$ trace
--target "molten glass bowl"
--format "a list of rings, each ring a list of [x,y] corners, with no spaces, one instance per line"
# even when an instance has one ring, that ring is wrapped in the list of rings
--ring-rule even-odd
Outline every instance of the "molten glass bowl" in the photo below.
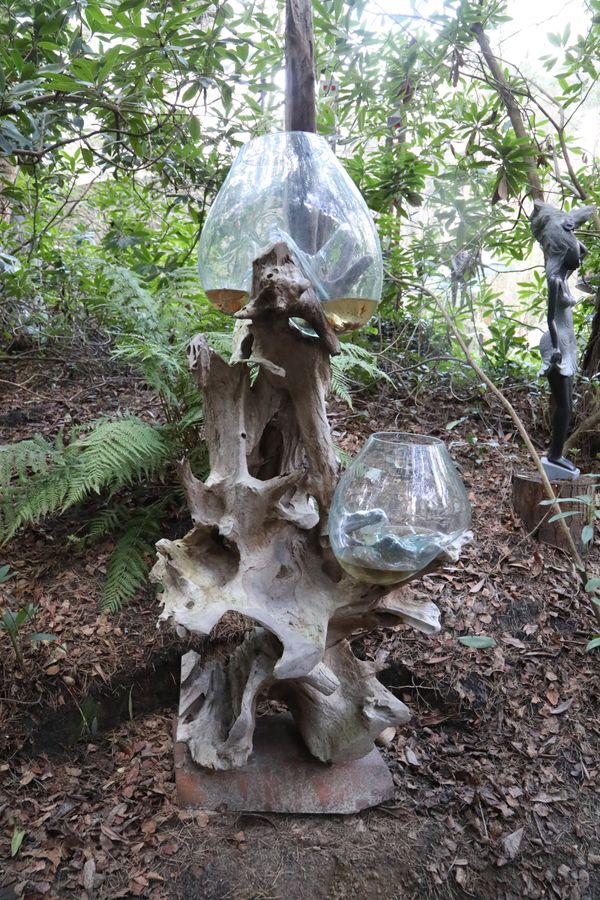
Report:
[[[383,269],[378,236],[368,208],[356,187],[323,138],[315,134],[300,132],[284,132],[255,138],[242,148],[212,206],[203,229],[199,249],[199,270],[204,289],[209,299],[225,312],[234,313],[246,304],[251,286],[253,261],[280,240],[287,244],[295,261],[312,284],[330,322],[338,332],[360,327],[370,318],[381,296]]]
[[[372,435],[341,478],[334,495],[329,517],[329,533],[332,549],[342,568],[356,580],[379,584],[400,583],[425,568],[442,553],[453,555],[470,534],[471,509],[464,486],[443,442],[427,436],[393,432],[380,432]]]

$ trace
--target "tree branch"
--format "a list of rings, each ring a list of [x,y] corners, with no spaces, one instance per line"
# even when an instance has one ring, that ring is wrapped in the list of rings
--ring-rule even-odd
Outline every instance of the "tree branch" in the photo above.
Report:
[[[497,86],[498,91],[502,99],[516,136],[524,142],[531,144],[530,138],[526,130],[522,115],[511,89],[498,62],[498,58],[494,55],[483,27],[481,23],[475,23],[470,27],[478,42],[485,60]],[[535,159],[529,152],[526,157],[529,186],[534,199],[540,200],[544,199],[543,191]]]

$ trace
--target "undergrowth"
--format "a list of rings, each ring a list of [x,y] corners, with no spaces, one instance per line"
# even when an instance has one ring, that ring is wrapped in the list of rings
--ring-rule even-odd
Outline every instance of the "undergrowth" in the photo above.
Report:
[[[161,407],[163,424],[150,424],[129,412],[59,432],[51,441],[40,435],[0,448],[0,540],[8,541],[22,529],[79,506],[84,507],[85,526],[71,539],[77,542],[114,541],[101,600],[101,609],[116,612],[145,585],[154,554],[154,545],[168,522],[183,506],[183,494],[177,478],[176,461],[187,456],[198,478],[206,475],[207,455],[202,435],[202,399],[185,366],[185,342],[166,344],[154,335],[138,333],[121,333],[115,346],[115,357],[140,370],[146,383],[156,391]],[[377,368],[372,353],[359,346],[344,341],[341,354],[332,360],[332,392],[351,405],[352,384],[387,376]],[[217,332],[207,335],[212,347],[226,357],[231,353],[232,334]]]

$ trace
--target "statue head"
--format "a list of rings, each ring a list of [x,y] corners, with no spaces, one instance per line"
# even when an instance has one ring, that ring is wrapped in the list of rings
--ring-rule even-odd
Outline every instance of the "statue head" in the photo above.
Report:
[[[560,275],[564,276],[578,268],[587,250],[574,234],[574,230],[585,223],[595,211],[594,206],[585,206],[568,212],[555,208],[549,204],[535,200],[531,222],[532,233],[543,249],[547,274],[551,276]]]

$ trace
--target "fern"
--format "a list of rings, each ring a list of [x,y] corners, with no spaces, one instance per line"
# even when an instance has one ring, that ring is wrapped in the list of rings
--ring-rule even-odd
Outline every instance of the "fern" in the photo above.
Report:
[[[83,473],[82,488],[86,494],[93,490],[99,493],[104,487],[117,485],[122,486],[154,475],[169,461],[168,449],[157,427],[149,425],[136,417],[127,416],[117,420],[100,422],[89,434],[85,435],[77,441],[74,449],[80,451],[79,462]]]
[[[151,563],[150,559],[154,554],[154,544],[160,535],[161,529],[161,519],[158,508],[161,504],[155,504],[152,508],[133,518],[126,529],[117,540],[107,568],[106,580],[101,601],[101,609],[115,613],[146,584]]]
[[[211,332],[204,335],[211,348],[221,355],[224,359],[229,360],[231,356],[233,348],[233,332]]]
[[[158,427],[154,427],[129,414],[121,419],[100,421],[88,434],[81,429],[73,433],[69,444],[63,445],[60,434],[53,446],[41,438],[35,439],[37,456],[32,457],[31,441],[25,441],[6,447],[0,446],[0,458],[4,457],[0,483],[0,539],[8,540],[23,526],[36,523],[47,516],[64,511],[81,502],[92,493],[99,493],[105,489],[115,490],[127,485],[157,476],[172,462],[172,452]]]
[[[123,529],[130,515],[129,508],[123,503],[117,503],[107,507],[96,514],[90,521],[87,526],[84,540],[88,542],[92,543],[116,532]]]
[[[359,384],[371,383],[378,379],[386,379],[391,385],[393,382],[386,373],[377,366],[376,359],[373,353],[359,345],[344,341],[341,345],[341,353],[331,359],[331,392],[352,407],[352,400],[350,391],[353,386]]]
[[[61,453],[46,441],[41,435],[37,435],[33,438],[23,441],[18,444],[0,445],[0,485],[6,485],[14,478],[21,482],[25,482],[30,474],[42,474],[47,472],[52,462],[56,462]]]

